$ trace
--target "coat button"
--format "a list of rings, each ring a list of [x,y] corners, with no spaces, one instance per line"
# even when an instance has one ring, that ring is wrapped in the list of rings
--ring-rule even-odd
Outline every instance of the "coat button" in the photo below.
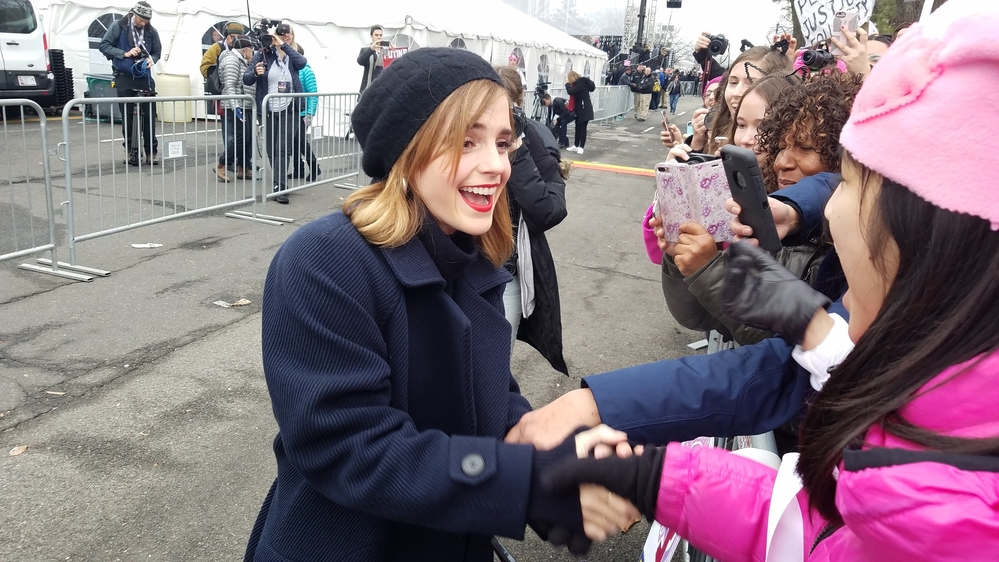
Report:
[[[481,474],[485,468],[485,463],[483,457],[475,452],[467,455],[462,459],[461,464],[462,471],[469,477],[475,477]]]

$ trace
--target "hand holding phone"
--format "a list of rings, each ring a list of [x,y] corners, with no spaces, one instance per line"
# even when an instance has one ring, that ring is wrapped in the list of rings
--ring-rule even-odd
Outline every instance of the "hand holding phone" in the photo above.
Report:
[[[390,41],[384,40],[383,40],[379,42],[379,45],[382,47],[388,47],[391,45]]]
[[[769,205],[769,201],[755,153],[751,150],[731,145],[721,147],[722,159],[732,197],[740,207],[739,222],[751,228],[762,249],[774,254],[781,249],[781,243]]]
[[[841,45],[847,45],[848,41],[847,34],[855,38],[858,26],[859,14],[857,11],[840,11],[835,14],[832,26],[832,37],[836,39]],[[834,43],[830,42],[829,51],[831,54],[841,56],[846,54],[841,48],[837,47]],[[847,27],[844,35],[843,27]]]

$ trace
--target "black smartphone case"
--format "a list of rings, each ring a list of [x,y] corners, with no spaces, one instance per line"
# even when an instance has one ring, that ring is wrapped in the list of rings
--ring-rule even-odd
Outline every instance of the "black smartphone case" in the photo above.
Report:
[[[721,147],[721,156],[733,199],[743,209],[739,216],[740,221],[753,229],[753,237],[759,241],[760,247],[775,255],[781,248],[781,244],[769,205],[768,198],[754,151],[731,145]]]

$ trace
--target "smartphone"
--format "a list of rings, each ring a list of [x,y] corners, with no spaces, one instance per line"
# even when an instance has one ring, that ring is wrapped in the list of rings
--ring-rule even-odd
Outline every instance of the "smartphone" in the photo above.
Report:
[[[389,47],[391,43],[389,41],[384,40],[379,42],[380,46],[385,47]]]
[[[857,11],[840,11],[835,13],[832,28],[832,37],[834,37],[842,44],[847,44],[847,39],[842,32],[841,27],[846,26],[847,32],[856,36],[858,26],[859,14]],[[829,41],[829,52],[834,55],[842,55],[845,53]]]
[[[662,121],[663,129],[667,132],[670,142],[676,142],[670,126],[669,118],[665,109],[661,111],[663,117]]]
[[[753,229],[753,237],[759,241],[760,247],[775,255],[781,248],[781,244],[769,205],[768,197],[757,161],[755,153],[751,150],[731,145],[721,146],[721,156],[732,197],[742,210],[739,216],[739,221]]]

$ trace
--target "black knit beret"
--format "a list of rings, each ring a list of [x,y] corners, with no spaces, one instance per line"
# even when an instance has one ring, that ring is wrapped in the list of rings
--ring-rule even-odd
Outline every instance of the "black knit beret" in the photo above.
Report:
[[[453,48],[421,48],[409,52],[397,59],[365,90],[351,116],[352,127],[363,150],[362,166],[365,173],[376,180],[384,179],[415,135],[439,105],[453,92],[466,83],[477,80],[491,80],[502,86],[500,77],[489,63],[475,53]]]

